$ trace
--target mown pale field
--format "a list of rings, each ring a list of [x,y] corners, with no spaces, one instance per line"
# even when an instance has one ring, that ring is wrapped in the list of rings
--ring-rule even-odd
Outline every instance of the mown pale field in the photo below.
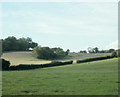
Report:
[[[30,70],[16,71],[3,71],[2,75],[3,79],[3,85],[2,89],[3,95],[117,95],[118,93],[118,59],[116,58],[112,59],[110,59],[106,60],[79,64],[75,64],[63,66],[51,67],[47,68]]]
[[[27,64],[42,64],[49,63],[53,60],[49,60],[37,59],[36,58],[32,56],[32,51],[18,51],[20,52],[16,51],[18,52],[9,52],[3,53],[2,57],[5,59],[10,61],[11,65]],[[111,53],[105,53],[91,54],[77,53],[70,53],[69,56],[66,57],[62,59],[57,60],[59,61],[70,60],[74,60],[74,62],[78,59],[84,59],[93,57],[97,57],[111,55]]]

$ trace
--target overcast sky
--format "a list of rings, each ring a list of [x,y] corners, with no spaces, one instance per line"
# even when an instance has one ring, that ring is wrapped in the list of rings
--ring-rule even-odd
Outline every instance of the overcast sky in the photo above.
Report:
[[[41,2],[21,3],[17,3],[11,2],[13,3],[2,3],[1,5],[2,9],[2,13],[0,17],[2,17],[2,38],[5,38],[9,36],[14,36],[18,38],[23,37],[31,37],[34,41],[38,43],[42,46],[56,47],[60,47],[64,49],[65,50],[69,48],[72,51],[80,51],[81,49],[85,49],[89,47],[97,47],[101,49],[117,48],[118,32],[118,6],[117,2],[115,3],[111,2],[111,3],[106,2],[100,3],[101,2],[96,3],[92,2],[84,2],[86,3],[78,2],[74,3],[70,2],[69,3],[61,2]]]

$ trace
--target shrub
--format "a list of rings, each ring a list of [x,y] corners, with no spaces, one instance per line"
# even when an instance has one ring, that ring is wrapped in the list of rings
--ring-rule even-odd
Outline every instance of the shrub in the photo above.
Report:
[[[117,57],[116,51],[112,52],[112,55],[110,56]]]
[[[115,57],[120,57],[120,49],[117,50],[111,53],[113,54],[110,56]]]
[[[9,70],[10,62],[4,59],[2,59],[2,70]]]

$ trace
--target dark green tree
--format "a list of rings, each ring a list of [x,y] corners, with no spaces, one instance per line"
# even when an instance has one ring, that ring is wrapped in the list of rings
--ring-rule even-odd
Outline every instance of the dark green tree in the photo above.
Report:
[[[28,51],[31,47],[32,49],[37,46],[38,46],[38,44],[32,41],[32,39],[28,37],[26,38],[21,38],[17,39],[16,37],[12,36],[9,37],[4,39],[4,41],[2,38],[2,50],[5,51]]]
[[[60,58],[67,56],[66,55],[66,54],[63,50],[62,48],[57,48],[56,52],[55,53],[59,59]]]
[[[29,41],[28,43],[27,39],[23,38],[20,38],[18,41],[18,46],[19,50],[24,51],[30,50],[29,49]]]
[[[62,58],[66,56],[66,52],[62,50],[64,49],[60,48],[54,48],[44,47],[40,47],[38,46],[34,48],[33,51],[33,55],[38,58],[41,59],[51,59]]]
[[[66,52],[65,52],[67,56],[70,52],[70,51],[68,48]]]
[[[3,51],[13,51],[17,49],[17,41],[16,37],[12,36],[13,37],[9,37],[2,41],[2,47]]]
[[[115,49],[109,49],[108,52],[111,53],[115,51]]]
[[[111,53],[113,54],[110,56],[115,57],[120,57],[120,49],[117,50]]]
[[[82,50],[78,53],[87,53],[87,51],[86,50]]]
[[[94,48],[93,48],[95,53],[98,53],[99,51],[100,50],[96,47]]]
[[[33,51],[34,55],[38,58],[41,59],[52,59],[56,57],[56,54],[52,51],[54,50],[52,50],[48,47],[35,47]]]

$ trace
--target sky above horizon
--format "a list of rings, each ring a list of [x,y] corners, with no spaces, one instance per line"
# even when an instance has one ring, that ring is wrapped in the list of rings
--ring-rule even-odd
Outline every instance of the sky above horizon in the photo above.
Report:
[[[7,3],[1,3],[1,9],[2,14],[0,15],[2,23],[2,37],[3,39],[9,36],[14,36],[18,38],[23,37],[31,37],[33,41],[34,41],[40,44],[39,45],[43,46],[56,47],[60,47],[64,49],[64,50],[69,49],[72,51],[78,51],[86,49],[89,47],[97,47],[101,49],[106,49],[113,48],[117,49],[118,45],[118,5],[115,1],[115,3],[111,2],[102,2],[104,3],[96,2],[66,2],[41,2],[21,3],[17,3],[13,2],[11,3],[5,2]]]

